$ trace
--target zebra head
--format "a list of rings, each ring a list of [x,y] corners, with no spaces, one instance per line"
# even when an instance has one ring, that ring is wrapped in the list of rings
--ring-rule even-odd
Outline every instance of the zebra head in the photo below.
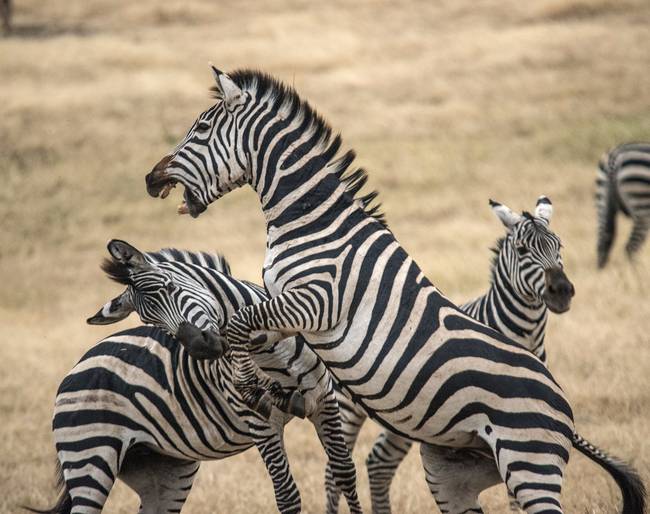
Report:
[[[564,272],[561,254],[561,243],[559,238],[549,227],[553,210],[551,201],[546,196],[540,196],[533,215],[525,211],[521,215],[514,212],[505,205],[490,200],[490,207],[508,230],[506,237],[501,240],[495,265],[495,279],[508,281],[516,294],[523,298],[531,305],[544,303],[552,312],[561,313],[568,311],[575,292],[574,287]]]
[[[127,288],[122,294],[109,302],[94,316],[87,321],[92,324],[109,324],[123,319],[134,310],[144,323],[151,324],[167,331],[186,347],[189,353],[194,357],[203,359],[220,357],[226,349],[225,338],[220,335],[219,326],[226,323],[213,295],[202,285],[190,276],[180,272],[171,262],[155,262],[130,244],[119,240],[111,240],[107,246],[112,259],[104,260],[102,267],[109,277]]]
[[[257,110],[249,92],[242,89],[231,77],[212,66],[216,86],[212,87],[217,103],[199,115],[185,137],[174,150],[155,165],[153,169],[146,177],[147,190],[151,196],[165,198],[178,182],[184,186],[184,201],[178,208],[179,215],[188,213],[193,217],[197,217],[214,201],[228,192],[250,181],[250,151],[247,145],[242,144],[244,126],[251,116],[251,111],[255,108],[255,117],[259,117],[266,107],[263,105]]]

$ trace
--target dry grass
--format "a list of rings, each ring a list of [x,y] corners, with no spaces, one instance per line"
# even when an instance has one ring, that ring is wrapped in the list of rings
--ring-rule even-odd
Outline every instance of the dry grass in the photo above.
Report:
[[[650,97],[648,93],[650,5],[647,1],[587,0],[388,2],[254,2],[83,0],[60,2],[16,1],[16,35],[0,41],[0,215],[0,333],[3,337],[0,364],[0,512],[15,513],[20,502],[42,505],[51,500],[52,443],[49,429],[53,398],[58,383],[86,348],[111,330],[85,326],[83,320],[117,290],[97,270],[107,239],[118,236],[150,250],[168,245],[221,251],[231,258],[236,275],[258,281],[264,246],[263,220],[250,190],[228,196],[196,222],[174,216],[172,202],[154,202],[145,194],[143,176],[183,133],[197,112],[208,105],[209,60],[226,70],[241,66],[261,67],[297,86],[358,151],[360,163],[371,170],[371,186],[379,188],[392,229],[437,285],[454,299],[463,300],[482,290],[487,282],[488,250],[502,229],[487,208],[488,196],[529,210],[540,193],[550,195],[556,207],[555,230],[564,239],[566,267],[578,290],[571,313],[551,320],[548,341],[552,368],[573,401],[580,433],[631,462],[650,480],[650,447],[646,441],[650,412],[649,247],[634,271],[623,261],[619,244],[610,269],[596,273],[592,191],[595,164],[601,152],[620,141],[650,138]],[[272,512],[272,491],[257,454],[251,452],[224,462],[204,466],[186,508],[187,512]],[[564,496],[567,513],[612,513],[618,500],[615,486],[596,467],[576,454],[569,467]],[[289,427],[288,447],[307,513],[323,511],[323,455],[309,426],[296,422]],[[436,511],[422,480],[415,451],[398,475],[393,494],[396,512]],[[357,452],[362,500],[368,505],[363,458],[377,429],[366,427]],[[134,512],[136,497],[120,484],[111,499],[108,512]],[[503,491],[487,492],[488,513],[504,511]]]

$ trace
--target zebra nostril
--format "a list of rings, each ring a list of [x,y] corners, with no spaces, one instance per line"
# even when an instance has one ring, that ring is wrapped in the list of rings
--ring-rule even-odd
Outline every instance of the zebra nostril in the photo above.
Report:
[[[556,294],[557,292],[557,288],[552,284],[550,284],[548,288],[550,294]]]

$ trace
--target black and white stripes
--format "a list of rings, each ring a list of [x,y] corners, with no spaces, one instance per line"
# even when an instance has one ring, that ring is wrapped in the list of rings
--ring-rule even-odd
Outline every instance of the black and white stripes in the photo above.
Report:
[[[301,335],[327,366],[337,382],[363,411],[393,432],[423,443],[422,456],[426,467],[437,470],[437,446],[491,452],[495,462],[485,476],[494,481],[504,480],[528,514],[562,512],[559,494],[573,436],[572,412],[563,392],[543,363],[512,340],[467,316],[436,290],[368,204],[374,197],[358,198],[357,194],[365,179],[362,171],[349,172],[354,153],[340,153],[341,140],[293,90],[258,72],[240,71],[229,76],[214,69],[219,102],[201,115],[182,143],[147,176],[148,192],[157,197],[178,182],[185,187],[183,211],[197,217],[210,203],[242,184],[249,183],[257,192],[267,224],[267,250],[263,277],[271,299],[239,310],[228,323],[227,336],[233,360],[235,385],[250,406],[264,410],[275,400],[250,355],[252,335],[262,330]],[[459,499],[456,475],[450,473],[431,479],[438,503],[450,512],[479,508],[474,491]]]
[[[278,511],[292,513],[301,511],[300,495],[290,471],[283,443],[282,427],[291,417],[276,410],[268,420],[246,407],[234,387],[229,359],[196,360],[171,336],[184,321],[203,322],[204,332],[218,331],[238,308],[268,298],[261,287],[231,278],[225,260],[202,254],[172,250],[143,254],[124,242],[112,241],[108,246],[114,260],[104,266],[112,278],[128,284],[127,290],[100,309],[88,322],[102,324],[123,320],[132,311],[161,327],[138,327],[107,337],[87,353],[62,382],[57,395],[53,426],[56,447],[63,474],[64,489],[60,504],[76,514],[100,512],[116,477],[121,478],[141,496],[141,512],[180,512],[201,461],[226,458],[256,445],[266,465],[275,489]],[[351,512],[360,512],[355,486],[355,469],[341,434],[339,412],[329,373],[309,348],[296,338],[263,344],[253,357],[264,372],[284,388],[299,389],[305,397],[307,415],[314,425],[349,502]],[[197,314],[196,305],[211,306],[210,318]],[[214,351],[215,337],[200,341]]]
[[[598,265],[601,269],[606,265],[616,233],[616,217],[619,211],[632,220],[633,226],[625,247],[628,257],[632,258],[641,247],[650,228],[650,143],[628,143],[620,145],[603,155],[599,162],[596,183],[596,203],[598,214]]]

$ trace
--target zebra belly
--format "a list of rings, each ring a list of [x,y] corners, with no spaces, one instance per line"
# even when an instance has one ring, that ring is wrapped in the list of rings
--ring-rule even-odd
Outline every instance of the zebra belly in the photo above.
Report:
[[[77,364],[61,384],[56,400],[53,427],[57,450],[77,454],[92,451],[89,442],[107,440],[124,450],[136,444],[142,444],[162,454],[181,459],[204,460],[221,459],[245,450],[253,444],[246,421],[238,411],[236,402],[229,402],[223,393],[209,382],[213,377],[207,376],[191,385],[182,374],[189,371],[172,358],[173,354],[154,342],[121,338],[119,342],[103,341]],[[211,388],[201,389],[201,384],[210,384]]]
[[[563,394],[542,364],[524,349],[462,313],[433,288],[434,287],[412,287],[413,295],[408,310],[399,309],[405,303],[403,295],[385,308],[390,320],[400,319],[399,323],[388,323],[375,316],[374,326],[372,314],[359,308],[344,326],[340,325],[326,333],[305,334],[306,339],[328,367],[337,382],[368,415],[389,429],[411,438],[436,444],[465,446],[478,430],[498,418],[509,424],[518,412],[547,412],[567,423],[573,423],[564,411]],[[543,395],[547,392],[552,396],[550,400]]]

